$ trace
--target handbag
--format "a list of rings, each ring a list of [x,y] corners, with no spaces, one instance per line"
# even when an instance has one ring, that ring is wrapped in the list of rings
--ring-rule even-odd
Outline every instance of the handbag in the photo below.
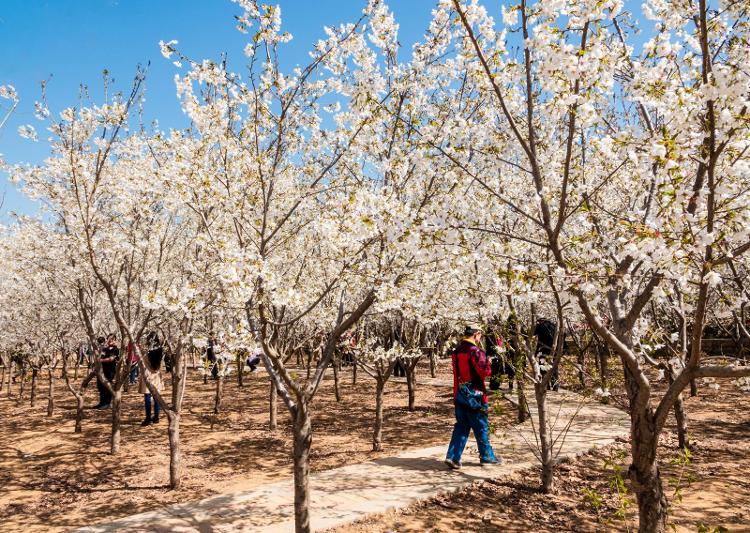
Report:
[[[474,411],[480,411],[484,409],[484,395],[482,391],[475,390],[470,382],[459,383],[458,391],[455,400],[458,405],[467,409]],[[455,375],[458,376],[456,361],[453,361]]]

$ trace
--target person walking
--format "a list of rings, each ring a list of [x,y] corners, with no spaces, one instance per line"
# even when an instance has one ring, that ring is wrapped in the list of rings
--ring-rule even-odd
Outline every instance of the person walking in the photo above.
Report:
[[[120,353],[119,347],[117,345],[117,338],[115,334],[110,334],[105,343],[101,336],[98,340],[100,347],[100,361],[102,368],[102,372],[107,382],[111,383],[115,376]],[[110,390],[105,383],[99,380],[97,375],[97,385],[100,399],[98,404],[94,409],[105,409],[110,407],[112,396]]]
[[[133,342],[129,342],[127,348],[128,362],[130,366],[129,381],[129,385],[134,385],[137,380],[139,372],[138,371],[137,358]]]
[[[456,419],[445,462],[452,469],[461,469],[461,458],[469,436],[470,430],[474,432],[480,456],[480,465],[500,464],[501,460],[495,456],[489,438],[489,427],[488,414],[489,404],[484,379],[491,374],[491,366],[485,353],[481,348],[482,332],[479,327],[467,324],[462,340],[451,355],[454,378],[453,393]],[[466,396],[473,396],[473,401],[466,401]]]
[[[547,386],[548,390],[558,391],[560,386],[559,369],[557,365],[554,365],[554,354],[556,350],[555,344],[557,333],[557,324],[553,321],[548,319],[540,318],[535,327],[534,334],[537,338],[536,355],[540,370],[541,375],[544,376],[551,368],[552,372],[552,376]]]
[[[145,372],[140,374],[139,379],[139,392],[144,395],[144,403],[146,416],[140,426],[145,426],[159,422],[160,409],[160,405],[152,396],[146,382],[146,378],[157,391],[161,392],[163,385],[161,373],[161,369],[163,358],[163,348],[161,342],[157,333],[152,331],[147,335],[146,339],[148,351],[143,361]],[[152,415],[152,398],[153,400],[153,418]]]

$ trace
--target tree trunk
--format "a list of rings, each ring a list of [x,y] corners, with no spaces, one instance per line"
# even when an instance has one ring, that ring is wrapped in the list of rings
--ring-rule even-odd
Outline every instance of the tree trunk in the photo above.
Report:
[[[522,367],[519,367],[515,374],[516,378],[517,398],[517,419],[518,423],[524,423],[529,417],[529,409],[525,394],[525,375]]]
[[[357,382],[357,374],[358,366],[356,358],[356,356],[352,355],[352,386],[356,386]]]
[[[30,392],[30,405],[32,408],[35,406],[36,394],[38,382],[38,369],[34,367],[32,369],[31,394]]]
[[[676,400],[674,408],[678,434],[678,445],[680,449],[690,448],[690,445],[688,431],[687,414],[684,405],[683,397],[681,393]]]
[[[18,405],[22,404],[25,387],[26,368],[25,365],[21,365],[20,378],[19,395],[17,401]]]
[[[690,396],[695,398],[698,394],[698,390],[697,381],[693,378],[690,382]]]
[[[180,488],[181,482],[181,466],[180,443],[180,413],[169,410],[167,411],[168,425],[168,436],[170,451],[170,464],[169,468],[170,482],[170,488],[174,490]]]
[[[631,422],[631,464],[627,475],[631,481],[631,487],[637,498],[639,514],[639,533],[663,533],[666,529],[668,502],[664,492],[657,459],[658,434],[653,410],[648,401],[644,401],[639,383],[626,366],[624,370],[625,382],[628,393]]]
[[[432,379],[436,378],[437,364],[437,348],[433,348],[430,352],[429,358],[430,368],[430,373]]]
[[[6,365],[3,365],[2,369],[2,373],[0,376],[0,394],[4,388],[5,384],[6,370]]]
[[[607,390],[609,385],[608,374],[608,352],[606,347],[600,355],[600,386],[603,391]],[[606,401],[606,397],[603,399]]]
[[[54,412],[55,405],[54,394],[54,385],[55,383],[54,370],[49,368],[48,373],[48,397],[47,416],[52,416]]]
[[[538,426],[540,446],[540,454],[542,466],[542,490],[546,495],[554,491],[554,472],[552,442],[550,433],[550,429],[547,418],[546,390],[546,386],[539,383],[534,384],[538,415]]]
[[[244,379],[244,372],[245,362],[241,356],[237,356],[237,365],[238,387],[244,387],[243,377]]]
[[[380,378],[377,379],[376,392],[375,421],[373,435],[373,451],[382,451],[382,438],[383,416],[383,399],[385,382]]]
[[[121,413],[122,389],[115,389],[113,394],[111,407],[112,411],[111,451],[112,455],[119,453],[121,441]]]
[[[639,533],[663,533],[666,529],[668,503],[663,488],[659,470],[656,459],[656,446],[655,437],[646,437],[639,428],[633,428],[634,435],[643,435],[643,440],[633,440],[632,446],[633,462],[629,469],[629,477],[637,497],[639,514]],[[634,417],[634,424],[638,426],[640,417]],[[652,433],[649,429],[644,433]]]
[[[74,433],[82,433],[82,423],[84,408],[84,394],[79,394],[81,395],[76,395],[77,404],[76,409],[75,426]]]
[[[12,392],[12,387],[13,375],[14,365],[12,361],[11,360],[8,366],[8,375],[6,387],[7,387],[7,395],[10,399]]]
[[[688,431],[687,415],[684,404],[683,394],[680,392],[674,405],[674,412],[676,421],[678,437],[678,447],[681,449],[689,448],[690,444],[689,442]],[[677,374],[671,367],[667,369],[667,376],[669,385],[671,386]]]
[[[216,381],[215,398],[214,410],[214,414],[218,414],[220,413],[223,396],[224,377],[221,373],[217,377]]]
[[[406,364],[406,377],[408,393],[408,411],[415,411],[415,375],[416,373],[414,368],[412,368],[410,364]]]
[[[294,464],[294,497],[295,533],[310,533],[309,498],[309,457],[312,440],[312,428],[306,400],[300,398],[293,412],[294,418],[293,430],[294,434],[293,454]]]
[[[335,358],[332,362],[334,381],[334,386],[335,398],[336,402],[341,402],[341,397],[339,383],[339,366]]]
[[[578,372],[578,376],[581,387],[584,389],[586,388],[585,365],[586,364],[585,357],[585,353],[583,349],[579,349],[577,355],[577,362],[579,366]]]
[[[278,408],[277,402],[278,392],[275,383],[272,378],[270,386],[269,405],[269,430],[277,430],[277,416]]]

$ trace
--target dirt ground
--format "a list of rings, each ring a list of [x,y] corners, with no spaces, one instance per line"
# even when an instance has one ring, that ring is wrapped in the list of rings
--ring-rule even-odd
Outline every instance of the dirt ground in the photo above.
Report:
[[[634,496],[627,491],[627,443],[618,443],[589,453],[573,461],[559,465],[554,495],[544,495],[539,490],[540,469],[532,469],[491,481],[476,483],[454,494],[445,494],[407,508],[371,517],[357,523],[337,528],[328,533],[407,533],[472,531],[477,532],[560,532],[637,531],[637,506]],[[702,386],[699,396],[686,400],[693,450],[688,461],[678,451],[673,417],[663,435],[659,451],[663,481],[671,506],[669,518],[670,530],[695,533],[750,532],[750,396],[726,382],[719,391]],[[616,488],[618,479],[624,480],[624,491],[619,494]]]
[[[286,408],[279,402],[279,427],[274,433],[268,430],[268,375],[246,373],[244,388],[238,388],[235,375],[226,379],[222,413],[213,415],[214,382],[205,385],[196,371],[191,371],[182,417],[183,487],[176,491],[168,491],[168,445],[165,419],[157,426],[142,428],[144,398],[133,389],[125,395],[121,454],[109,455],[110,411],[86,410],[82,434],[74,434],[74,399],[60,380],[56,387],[57,409],[51,418],[46,417],[46,381],[40,380],[36,406],[30,409],[28,384],[22,406],[0,392],[0,531],[62,531],[154,509],[173,503],[200,499],[217,493],[250,488],[281,477],[291,476],[290,429]],[[453,422],[450,394],[434,386],[417,386],[416,411],[407,411],[407,385],[390,382],[385,395],[384,451],[371,453],[371,432],[374,404],[374,381],[360,371],[358,386],[351,386],[351,372],[347,369],[342,373],[342,403],[335,402],[331,372],[314,400],[312,470],[321,470],[393,455],[407,449],[447,443]],[[93,406],[97,401],[95,383],[87,389],[87,406]],[[418,370],[418,376],[430,376],[427,366]]]

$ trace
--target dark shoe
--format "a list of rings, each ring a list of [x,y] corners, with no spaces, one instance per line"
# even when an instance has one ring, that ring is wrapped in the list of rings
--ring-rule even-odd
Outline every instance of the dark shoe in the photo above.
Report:
[[[151,418],[146,417],[141,423],[141,426],[147,426],[152,424],[152,422]]]
[[[446,458],[444,462],[450,469],[457,470],[461,468],[461,466],[460,462],[456,462],[449,458]]]
[[[151,420],[151,422],[155,424],[160,422],[158,421],[160,420],[158,415],[155,415]]]
[[[499,465],[503,462],[502,458],[498,457],[496,457],[490,460],[480,460],[480,465],[485,466]]]
[[[94,409],[101,410],[107,409],[110,408],[110,404],[106,404],[104,405],[100,405],[95,407]]]

